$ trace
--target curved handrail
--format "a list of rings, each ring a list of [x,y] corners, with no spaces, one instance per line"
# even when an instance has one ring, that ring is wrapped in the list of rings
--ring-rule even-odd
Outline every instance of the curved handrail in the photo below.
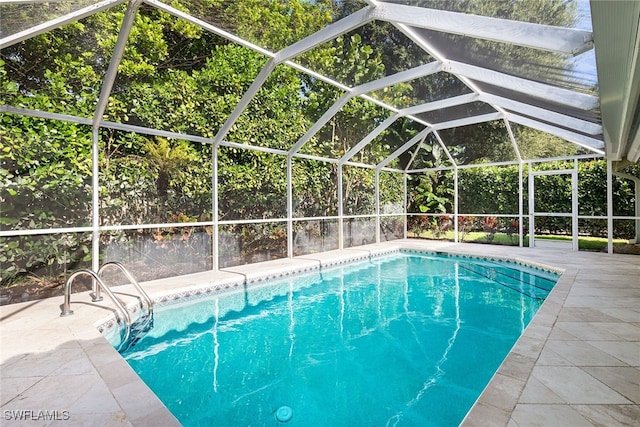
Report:
[[[128,312],[122,304],[115,296],[112,291],[108,288],[96,273],[88,269],[82,269],[74,272],[68,279],[64,287],[64,302],[61,308],[61,312],[60,316],[65,317],[73,314],[73,312],[70,308],[71,292],[71,284],[76,277],[83,274],[88,274],[96,281],[98,288],[102,288],[107,294],[119,310],[122,312],[127,328],[126,334],[127,334],[125,341],[128,339],[132,322],[131,323],[131,318]]]
[[[115,261],[111,261],[104,264],[98,269],[97,275],[100,276],[105,269],[105,268],[113,265],[122,271],[122,272],[137,290],[143,298],[147,304],[149,315],[153,315],[153,303],[148,295],[137,281],[133,277],[127,269],[119,262]],[[95,297],[98,298],[100,297],[99,288],[98,286],[95,293]]]

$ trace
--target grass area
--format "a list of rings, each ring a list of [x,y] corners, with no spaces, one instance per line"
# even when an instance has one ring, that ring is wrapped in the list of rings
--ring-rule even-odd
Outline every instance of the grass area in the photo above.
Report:
[[[580,250],[591,251],[601,251],[606,249],[608,243],[606,238],[593,237],[589,236],[579,236],[578,242]],[[555,240],[570,241],[572,240],[571,236],[562,236],[540,235],[536,235],[536,239],[547,240]],[[625,239],[613,239],[613,244],[629,244],[629,241]],[[525,239],[528,245],[528,237]]]
[[[470,232],[460,236],[462,242],[475,243],[489,243],[501,245],[507,245],[518,246],[518,235],[513,235],[510,236],[504,233],[495,233],[492,241],[490,243],[485,232]],[[603,238],[586,236],[579,236],[579,249],[586,251],[601,251],[606,249],[607,245],[607,239]],[[454,231],[449,231],[437,238],[432,232],[426,232],[414,237],[443,240],[454,240]],[[553,240],[572,241],[571,236],[549,235],[536,235],[536,239],[545,240]],[[614,239],[614,245],[619,244],[629,244],[628,240],[624,239]],[[523,246],[529,246],[529,237],[525,235]]]

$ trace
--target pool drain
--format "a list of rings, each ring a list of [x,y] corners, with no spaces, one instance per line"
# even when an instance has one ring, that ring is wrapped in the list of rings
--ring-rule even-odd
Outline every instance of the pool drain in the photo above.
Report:
[[[286,406],[281,406],[283,407],[278,408],[275,415],[278,422],[288,422],[292,417],[292,410],[290,407]]]

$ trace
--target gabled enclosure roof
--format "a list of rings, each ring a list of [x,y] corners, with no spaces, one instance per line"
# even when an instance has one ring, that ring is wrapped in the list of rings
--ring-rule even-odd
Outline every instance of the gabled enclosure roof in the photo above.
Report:
[[[399,119],[404,118],[423,126],[423,130],[376,165],[380,169],[432,134],[451,164],[456,164],[444,136],[447,130],[487,122],[502,122],[513,144],[515,160],[524,160],[513,137],[512,126],[524,126],[553,135],[582,147],[583,152],[605,154],[609,159],[637,162],[640,155],[640,135],[638,130],[639,54],[640,2],[593,2],[580,1],[581,28],[568,28],[433,8],[447,6],[449,2],[381,1],[354,2],[353,13],[287,46],[265,46],[254,40],[249,41],[225,29],[224,17],[197,17],[158,0],[106,0],[96,3],[90,0],[9,2],[1,4],[0,48],[6,47],[98,12],[126,3],[128,8],[103,86],[93,120],[95,126],[100,127],[137,8],[143,3],[200,26],[207,30],[265,55],[269,60],[210,142],[220,144],[275,68],[284,63],[340,89],[344,93],[288,151],[287,155],[297,155],[321,128],[351,100],[359,96],[387,110],[387,118],[376,123],[372,132],[334,161],[345,163]],[[396,42],[424,51],[423,64],[394,64],[394,70],[384,77],[369,81],[345,81],[305,66],[304,54],[338,37],[374,23],[394,26],[405,38]],[[450,93],[418,93],[410,104],[377,96],[379,92],[402,83],[434,78],[448,78],[456,89]],[[19,14],[8,8],[13,3],[23,3]],[[561,58],[560,62],[548,61],[550,57]],[[598,82],[594,60],[601,77]],[[41,16],[49,19],[40,23]],[[420,7],[427,2],[431,7]]]

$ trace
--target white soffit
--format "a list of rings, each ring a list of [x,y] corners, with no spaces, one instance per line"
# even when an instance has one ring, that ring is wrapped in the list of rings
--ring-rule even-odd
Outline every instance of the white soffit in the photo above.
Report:
[[[626,159],[637,163],[640,159],[640,9],[640,1],[590,1],[591,9],[601,104],[601,110],[607,157],[612,160]]]

